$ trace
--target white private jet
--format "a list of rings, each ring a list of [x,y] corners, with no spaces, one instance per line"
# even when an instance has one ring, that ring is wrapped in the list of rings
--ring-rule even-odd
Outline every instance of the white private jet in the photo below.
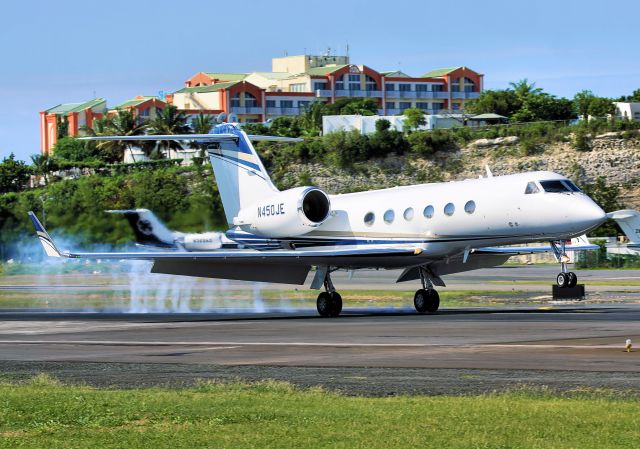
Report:
[[[533,172],[444,183],[434,183],[331,196],[317,187],[301,187],[280,191],[274,186],[251,142],[255,140],[291,141],[295,139],[248,135],[234,124],[221,124],[214,127],[211,134],[190,135],[93,137],[84,139],[129,141],[150,140],[195,140],[209,143],[208,150],[230,230],[226,234],[231,240],[250,248],[254,243],[260,247],[266,241],[278,243],[279,249],[98,253],[60,251],[34,214],[29,214],[47,255],[55,257],[107,259],[138,259],[154,261],[151,272],[180,275],[280,283],[303,284],[313,266],[317,268],[310,288],[326,290],[317,297],[317,310],[321,316],[338,316],[342,309],[342,299],[331,281],[331,272],[340,269],[404,269],[397,281],[421,280],[422,287],[414,295],[414,306],[419,313],[436,312],[439,306],[439,295],[433,286],[445,286],[442,275],[501,265],[512,255],[552,251],[562,266],[556,282],[562,287],[576,286],[577,276],[568,270],[566,250],[598,249],[597,245],[582,244],[566,246],[566,240],[582,235],[606,221],[605,212],[566,177],[550,172]],[[535,242],[551,242],[550,246],[504,247]]]
[[[136,245],[146,249],[155,250],[207,251],[222,249],[236,249],[240,246],[235,242],[227,238],[223,232],[188,233],[171,230],[150,210],[142,208],[137,209],[115,210],[107,210],[108,213],[123,215],[127,220],[136,238]]]

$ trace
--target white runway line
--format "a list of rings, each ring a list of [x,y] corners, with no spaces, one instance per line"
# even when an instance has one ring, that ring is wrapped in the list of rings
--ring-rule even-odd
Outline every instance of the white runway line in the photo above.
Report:
[[[70,345],[93,346],[149,346],[153,347],[166,346],[188,346],[235,347],[251,346],[310,347],[324,347],[365,348],[369,347],[376,348],[399,348],[403,347],[412,348],[439,348],[472,349],[504,349],[508,348],[519,349],[525,348],[532,349],[625,349],[620,345],[566,345],[560,344],[556,345],[550,344],[494,344],[490,343],[482,344],[452,344],[430,343],[355,343],[321,342],[257,342],[221,341],[191,342],[179,341],[175,342],[163,341],[126,341],[106,340],[102,341],[72,340],[0,340],[0,345],[13,344],[36,345]]]

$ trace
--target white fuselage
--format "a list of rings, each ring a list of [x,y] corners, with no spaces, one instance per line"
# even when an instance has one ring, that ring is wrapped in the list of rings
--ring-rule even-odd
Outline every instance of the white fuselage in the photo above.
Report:
[[[309,242],[316,240],[332,240],[341,245],[409,244],[422,247],[429,256],[444,255],[467,248],[567,239],[583,234],[605,221],[605,212],[582,192],[551,193],[544,190],[538,182],[549,180],[568,180],[563,176],[549,172],[531,172],[521,174],[474,179],[456,182],[426,184],[380,190],[330,196],[332,216],[316,229],[300,238]],[[529,182],[535,182],[539,192],[525,194]],[[434,214],[425,216],[425,209],[430,205]]]

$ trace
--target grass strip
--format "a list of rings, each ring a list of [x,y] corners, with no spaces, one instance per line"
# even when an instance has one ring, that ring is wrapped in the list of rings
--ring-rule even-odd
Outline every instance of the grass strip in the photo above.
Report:
[[[185,389],[156,388],[132,390],[100,389],[81,386],[62,385],[43,374],[23,384],[0,383],[0,447],[47,448],[89,447],[184,448],[204,447],[227,448],[324,448],[556,448],[636,448],[640,439],[640,402],[615,393],[581,392],[560,396],[545,390],[524,390],[507,393],[475,396],[423,396],[376,398],[351,397],[316,389],[301,390],[287,383],[268,381],[251,384],[207,382]]]

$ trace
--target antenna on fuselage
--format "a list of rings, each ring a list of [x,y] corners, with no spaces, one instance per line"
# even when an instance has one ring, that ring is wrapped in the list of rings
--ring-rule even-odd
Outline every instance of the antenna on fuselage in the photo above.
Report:
[[[493,177],[493,175],[490,168],[488,164],[485,165],[486,177],[489,178]]]

